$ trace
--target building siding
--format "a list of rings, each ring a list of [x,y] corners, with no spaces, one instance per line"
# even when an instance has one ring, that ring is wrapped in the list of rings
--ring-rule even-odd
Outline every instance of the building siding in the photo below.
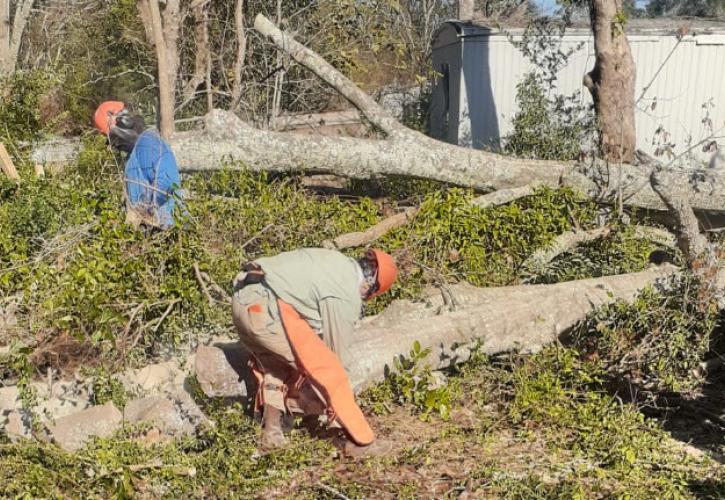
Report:
[[[725,131],[725,44],[725,36],[717,34],[684,37],[678,44],[677,36],[664,34],[640,34],[628,36],[637,69],[635,99],[642,97],[645,85],[653,83],[636,105],[637,147],[653,155],[666,142],[672,143],[674,155],[683,153],[692,145],[706,138],[712,132],[703,125],[704,113],[709,112],[714,130]],[[438,33],[433,52],[434,70],[448,63],[452,86],[450,100],[456,103],[449,111],[446,131],[442,131],[436,115],[431,114],[431,131],[433,136],[464,146],[496,150],[512,128],[512,120],[518,110],[516,100],[516,87],[526,73],[534,68],[505,35],[497,33],[459,38],[452,26],[449,30],[444,26]],[[583,31],[565,35],[562,50],[579,47],[570,57],[567,65],[558,73],[556,93],[574,95],[584,104],[591,104],[590,94],[583,84],[583,77],[594,65],[594,43],[591,34]],[[705,161],[711,155],[698,146],[691,152]],[[437,106],[437,94],[434,89],[433,106]],[[655,133],[661,127],[668,135]],[[443,48],[437,42],[444,39],[446,43]],[[655,78],[653,78],[666,59],[666,63]],[[462,74],[455,82],[455,72]]]

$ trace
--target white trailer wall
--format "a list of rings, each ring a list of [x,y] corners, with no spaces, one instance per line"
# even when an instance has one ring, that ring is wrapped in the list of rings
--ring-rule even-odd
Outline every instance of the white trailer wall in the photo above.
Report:
[[[645,94],[638,103],[636,120],[638,147],[651,154],[664,142],[673,143],[675,155],[683,152],[718,129],[725,134],[725,34],[713,33],[684,37],[679,43],[676,36],[663,33],[640,33],[628,35],[637,69],[636,99]],[[511,130],[511,120],[517,111],[516,87],[526,72],[535,69],[504,34],[481,28],[464,30],[456,23],[448,23],[438,32],[433,53],[433,63],[436,70],[448,63],[449,111],[447,123],[440,124],[439,114],[431,113],[431,131],[433,136],[465,146],[496,149]],[[567,32],[563,41],[563,51],[581,46],[570,58],[568,64],[559,72],[556,92],[569,95],[576,92],[582,103],[592,103],[589,93],[582,83],[583,77],[594,65],[594,42],[588,29]],[[433,109],[442,107],[437,86],[433,98]],[[693,150],[702,160],[710,157],[698,147]],[[709,112],[712,129],[703,120]],[[661,127],[667,134],[655,134]],[[461,73],[460,81],[456,81],[455,73]],[[521,35],[513,34],[514,41]]]

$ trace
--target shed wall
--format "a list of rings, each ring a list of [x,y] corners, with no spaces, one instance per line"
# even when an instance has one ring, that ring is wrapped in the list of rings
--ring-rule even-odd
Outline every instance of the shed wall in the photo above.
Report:
[[[725,44],[724,35],[687,36],[680,42],[672,35],[630,35],[629,39],[637,69],[636,98],[640,98],[636,114],[638,147],[652,155],[666,143],[674,144],[673,151],[678,154],[725,126]],[[446,128],[449,132],[437,131],[433,135],[453,143],[478,148],[499,148],[501,141],[512,129],[512,119],[517,111],[516,86],[533,66],[503,34],[459,38],[456,43],[447,42],[445,46],[436,43],[433,58],[435,68],[454,60],[455,47],[462,47],[457,64],[449,64],[452,81],[455,68],[464,75],[459,86],[451,86],[451,92],[461,92],[459,97],[451,95],[450,102],[458,102],[460,107],[455,114],[452,108]],[[571,56],[567,65],[558,75],[557,93],[576,94],[582,103],[592,103],[589,93],[582,83],[583,77],[594,65],[594,43],[591,35],[574,34],[565,36],[563,50],[580,47]],[[698,147],[692,151],[704,160],[711,156]],[[433,113],[431,119],[432,129],[441,128]],[[712,130],[708,126],[707,115],[712,123]],[[667,133],[657,133],[660,128]]]

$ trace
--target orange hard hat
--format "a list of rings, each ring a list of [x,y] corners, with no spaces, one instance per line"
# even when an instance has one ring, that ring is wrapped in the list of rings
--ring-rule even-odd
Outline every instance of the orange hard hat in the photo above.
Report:
[[[110,128],[115,125],[115,116],[125,108],[125,104],[123,102],[115,101],[106,101],[100,104],[94,114],[94,118],[93,119],[95,127],[102,133],[107,136],[110,132]]]
[[[395,281],[398,273],[398,269],[392,256],[389,254],[381,250],[375,248],[367,250],[366,255],[367,258],[376,260],[377,266],[377,287],[374,293],[369,296],[368,300],[373,298],[389,290]]]

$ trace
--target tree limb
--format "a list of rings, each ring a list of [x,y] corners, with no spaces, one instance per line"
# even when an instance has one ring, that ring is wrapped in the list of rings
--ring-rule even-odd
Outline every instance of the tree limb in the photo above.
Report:
[[[503,189],[474,198],[471,202],[472,205],[482,208],[487,208],[502,205],[523,197],[529,196],[534,194],[536,186],[532,185],[527,185],[508,189]]]
[[[611,227],[605,226],[596,229],[585,231],[571,231],[563,233],[557,237],[546,247],[538,250],[526,259],[522,265],[523,269],[532,274],[539,274],[545,269],[546,265],[553,261],[558,256],[572,250],[578,246],[607,236],[611,231]]]
[[[367,245],[375,241],[393,229],[403,226],[413,219],[419,210],[419,207],[411,207],[404,211],[387,218],[364,231],[347,233],[339,236],[331,240],[327,240],[321,244],[323,247],[341,250],[342,249]]]
[[[296,61],[304,66],[338,91],[341,95],[347,99],[374,125],[389,135],[409,131],[397,121],[388,111],[384,109],[367,94],[318,55],[295,40],[292,36],[276,27],[271,21],[262,14],[257,14],[254,25],[256,30],[270,39],[280,49],[287,53]]]

